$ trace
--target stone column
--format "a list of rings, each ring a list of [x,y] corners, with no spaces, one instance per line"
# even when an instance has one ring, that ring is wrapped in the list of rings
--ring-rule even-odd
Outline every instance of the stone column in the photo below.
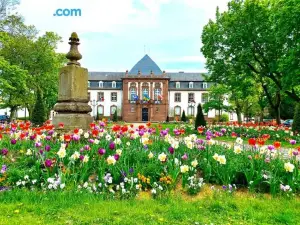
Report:
[[[79,39],[76,33],[74,31],[71,35],[69,44],[71,45],[69,53],[65,57],[70,60],[65,67],[61,68],[59,75],[59,79],[58,100],[54,108],[57,113],[53,119],[53,124],[58,132],[72,132],[76,128],[80,128],[87,131],[90,127],[90,125],[93,121],[93,117],[89,113],[93,110],[88,104],[88,71],[86,68],[82,68],[80,64],[77,60],[80,60],[82,57],[78,51]],[[64,126],[62,129],[59,125],[62,123]]]

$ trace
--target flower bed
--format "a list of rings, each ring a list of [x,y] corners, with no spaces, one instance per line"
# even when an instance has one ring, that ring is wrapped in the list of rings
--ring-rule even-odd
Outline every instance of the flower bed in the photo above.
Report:
[[[206,139],[201,139],[195,134],[186,135],[183,129],[169,130],[157,130],[149,125],[136,127],[132,125],[115,125],[110,129],[106,129],[106,123],[91,124],[89,132],[85,132],[80,129],[76,129],[70,134],[57,134],[52,125],[48,123],[39,128],[32,128],[28,123],[11,124],[7,127],[2,127],[0,147],[2,156],[0,160],[1,169],[0,186],[15,188],[24,188],[48,191],[60,190],[64,189],[96,193],[119,198],[129,198],[144,190],[149,191],[156,197],[177,188],[179,184],[190,194],[197,194],[205,184],[222,185],[224,190],[232,192],[237,188],[247,188],[251,191],[276,194],[283,193],[298,194],[300,189],[299,162],[299,153],[297,149],[291,150],[289,159],[284,159],[281,152],[275,147],[263,146],[247,148],[242,147],[243,140],[239,137],[234,146],[218,143],[213,138],[213,133],[206,132]]]

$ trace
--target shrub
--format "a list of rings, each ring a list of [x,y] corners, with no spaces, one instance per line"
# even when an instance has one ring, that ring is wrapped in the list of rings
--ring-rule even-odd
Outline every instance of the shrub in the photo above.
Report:
[[[181,116],[181,121],[186,122],[187,119],[185,114],[185,110],[183,110],[182,117]]]
[[[222,114],[220,117],[220,122],[228,122],[229,121],[229,117],[228,114]]]
[[[113,115],[113,119],[112,117],[113,122],[117,122],[118,120],[117,111],[116,109]]]
[[[46,118],[45,113],[45,107],[44,103],[42,99],[41,91],[39,88],[37,91],[37,97],[35,105],[33,110],[32,117],[32,123],[35,125],[41,125],[45,122]]]
[[[196,131],[198,127],[201,126],[206,126],[206,122],[203,114],[202,108],[200,102],[197,107],[197,113],[195,123],[195,129]]]
[[[294,117],[293,119],[292,130],[295,132],[300,133],[300,103],[298,103],[295,109]]]

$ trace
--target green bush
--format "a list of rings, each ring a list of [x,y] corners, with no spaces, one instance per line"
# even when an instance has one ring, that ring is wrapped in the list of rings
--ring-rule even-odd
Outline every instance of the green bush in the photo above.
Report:
[[[220,117],[220,122],[228,122],[229,121],[229,117],[228,114],[222,114]]]
[[[34,125],[41,126],[45,121],[46,120],[45,107],[44,103],[42,99],[42,94],[40,89],[38,89],[37,92],[37,97],[34,109],[32,115],[32,122]]]
[[[203,114],[202,108],[200,102],[197,107],[197,113],[195,123],[195,129],[196,131],[198,127],[201,126],[206,126],[206,122]]]
[[[186,122],[187,120],[185,113],[185,110],[183,110],[182,117],[181,116],[181,121]]]
[[[300,133],[300,103],[298,103],[295,109],[294,117],[293,119],[292,130],[297,133]]]
[[[112,117],[113,122],[117,122],[118,120],[117,111],[116,109],[113,115],[113,119]]]

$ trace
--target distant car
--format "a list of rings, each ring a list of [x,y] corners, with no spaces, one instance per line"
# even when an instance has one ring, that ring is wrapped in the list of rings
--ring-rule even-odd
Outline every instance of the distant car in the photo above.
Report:
[[[0,122],[2,123],[10,121],[9,120],[9,116],[5,115],[0,115]]]
[[[283,124],[283,125],[288,127],[292,126],[293,122],[293,119],[287,119],[289,120],[285,120]]]

